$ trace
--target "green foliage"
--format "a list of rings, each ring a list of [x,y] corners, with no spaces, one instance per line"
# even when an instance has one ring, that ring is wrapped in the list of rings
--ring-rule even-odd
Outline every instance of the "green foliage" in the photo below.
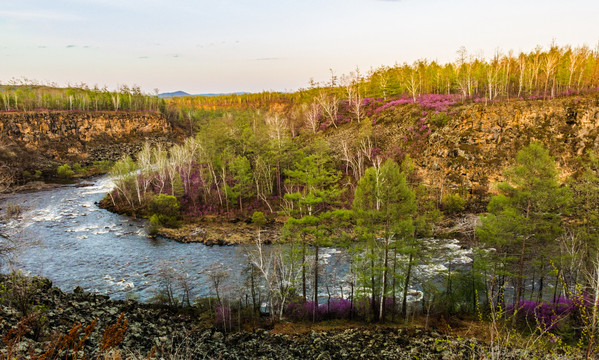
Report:
[[[151,226],[158,225],[171,228],[177,228],[180,224],[180,204],[178,200],[175,196],[164,194],[160,194],[153,197],[148,210],[150,215],[150,220]]]
[[[162,225],[160,218],[158,214],[152,214],[149,219],[149,222],[148,233],[150,236],[154,236],[158,234],[159,229],[163,226]]]
[[[372,167],[367,169],[364,175],[358,183],[354,196],[353,209],[356,214],[358,226],[364,236],[368,238],[379,236],[387,237],[393,233],[399,238],[413,234],[412,215],[416,209],[414,192],[408,186],[405,174],[401,173],[398,165],[393,160],[389,159],[379,168]]]
[[[98,161],[94,161],[92,166],[96,173],[105,173],[109,172],[112,167],[114,166],[114,162],[109,160],[102,160]]]
[[[10,306],[15,308],[20,312],[22,316],[26,316],[34,310],[34,295],[38,288],[38,283],[37,278],[25,276],[19,271],[6,275],[5,282],[0,283],[0,302],[6,306]]]
[[[174,196],[178,198],[180,198],[184,196],[185,192],[185,190],[183,186],[183,182],[181,176],[178,172],[176,172],[173,177],[171,181],[172,191]]]
[[[66,164],[59,166],[57,169],[57,175],[62,178],[69,178],[73,177],[75,173],[68,164]]]
[[[77,174],[82,174],[87,172],[87,170],[86,168],[81,166],[79,163],[75,163],[74,165],[73,163],[72,170]]]
[[[539,143],[532,143],[517,153],[516,165],[505,172],[507,182],[498,184],[499,194],[493,197],[488,206],[489,214],[481,217],[482,224],[475,231],[482,242],[497,249],[496,261],[502,263],[504,268],[518,271],[510,274],[516,277],[518,285],[517,301],[522,294],[524,271],[534,265],[538,267],[537,271],[543,274],[547,274],[551,258],[557,254],[557,238],[562,232],[562,216],[567,209],[571,196],[568,188],[560,186],[557,180],[557,172],[555,164],[548,151]],[[531,263],[530,258],[537,260],[535,264]]]
[[[150,111],[159,111],[162,100],[155,95],[143,94],[138,86],[131,87],[124,85],[116,91],[109,91],[105,88],[101,89],[97,87],[91,88],[84,84],[77,87],[62,88],[42,85],[34,81],[22,80],[11,80],[11,85],[0,85],[0,107],[4,110],[30,111],[39,109],[54,110],[70,110],[93,111],[109,110]]]
[[[22,175],[25,182],[42,180],[41,179],[42,177],[42,171],[40,170],[35,170],[31,171],[23,171]]]
[[[407,181],[405,173],[400,172],[400,166],[389,158],[381,166],[368,168],[363,176],[359,181],[355,191],[352,209],[357,221],[356,232],[360,239],[367,241],[365,250],[368,263],[361,275],[359,284],[364,287],[369,287],[371,291],[373,314],[379,314],[374,318],[384,319],[383,297],[396,295],[389,293],[389,279],[397,276],[395,272],[398,252],[409,256],[404,292],[407,291],[413,261],[417,254],[417,244],[414,238],[415,229],[413,219],[417,208],[414,194]],[[378,299],[380,306],[377,311],[375,304],[378,294],[382,294]],[[406,306],[405,296],[402,308],[405,313]],[[378,244],[380,237],[384,241],[383,245]],[[393,249],[393,257],[388,253]]]
[[[450,117],[444,112],[438,112],[431,115],[430,120],[429,122],[433,125],[439,128],[441,128],[448,124],[450,120]]]
[[[266,218],[262,212],[257,211],[253,213],[252,218],[252,223],[256,225],[257,227],[261,227],[265,225],[266,223]]]
[[[311,216],[327,210],[328,207],[336,203],[343,190],[339,188],[338,182],[341,177],[341,173],[333,168],[330,157],[325,153],[317,153],[312,155],[306,156],[296,163],[294,169],[285,171],[288,178],[286,182],[298,191],[285,194],[285,198],[299,205],[292,211],[299,217],[306,215]]]
[[[573,195],[573,199],[570,210],[570,218],[573,220],[568,223],[569,237],[570,242],[566,244],[568,249],[573,249],[565,255],[565,260],[571,276],[575,278],[578,272],[592,274],[597,271],[594,259],[598,259],[599,247],[599,158],[595,152],[589,151],[584,161],[583,165],[584,173],[577,179],[573,179],[570,184]]]
[[[464,211],[466,203],[467,201],[458,194],[447,194],[442,197],[441,205],[444,211],[448,214],[455,214]]]
[[[242,210],[242,199],[245,197],[251,197],[254,193],[252,170],[249,160],[244,156],[237,156],[228,163],[229,170],[233,177],[234,184],[231,186],[227,185],[226,188],[227,195],[234,201],[239,200],[240,210]]]

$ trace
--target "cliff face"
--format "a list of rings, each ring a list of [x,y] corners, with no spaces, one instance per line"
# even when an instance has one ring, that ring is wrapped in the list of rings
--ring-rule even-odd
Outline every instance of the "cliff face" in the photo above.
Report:
[[[542,142],[556,160],[563,179],[580,170],[580,162],[577,158],[592,149],[599,151],[599,95],[590,96],[528,101],[509,101],[493,104],[474,103],[454,106],[447,109],[445,124],[433,124],[429,121],[425,123],[431,130],[419,144],[415,135],[420,126],[419,119],[430,115],[431,110],[414,105],[399,106],[379,117],[371,131],[375,146],[384,152],[394,148],[400,149],[400,153],[408,153],[413,159],[418,173],[425,183],[429,184],[439,197],[449,192],[458,192],[474,200],[483,200],[493,188],[493,183],[503,180],[504,169],[514,164],[516,153],[523,147],[534,141]],[[341,140],[355,138],[355,129],[347,128],[329,136],[329,144],[338,148]]]
[[[54,170],[57,164],[79,162],[86,164],[98,160],[115,160],[124,154],[134,154],[145,141],[167,141],[172,135],[172,128],[163,115],[155,113],[121,112],[24,112],[19,113],[0,113],[0,160],[21,169],[29,169]]]

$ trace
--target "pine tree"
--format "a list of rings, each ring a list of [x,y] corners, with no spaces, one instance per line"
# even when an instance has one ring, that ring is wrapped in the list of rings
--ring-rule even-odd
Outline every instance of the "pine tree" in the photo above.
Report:
[[[291,206],[288,210],[291,216],[285,227],[294,229],[300,233],[303,241],[302,260],[302,286],[304,298],[306,298],[306,246],[309,241],[314,247],[315,254],[313,266],[314,280],[313,286],[314,290],[314,310],[318,303],[319,258],[319,247],[328,243],[328,232],[321,224],[324,220],[329,218],[330,213],[343,191],[337,186],[341,175],[332,165],[330,157],[324,152],[320,152],[305,157],[295,164],[295,169],[286,171],[288,185],[292,186],[296,191],[285,194],[285,199],[290,202]]]
[[[389,159],[382,164],[368,169],[359,181],[355,193],[353,207],[357,221],[356,231],[360,238],[366,241],[369,254],[372,304],[373,315],[383,321],[385,317],[384,299],[388,292],[389,256],[390,245],[393,243],[396,250],[398,242],[414,235],[413,217],[416,210],[415,195],[408,185],[405,174],[401,172],[399,167],[393,160]],[[383,239],[383,263],[380,268],[381,286],[378,313],[376,307],[377,290],[376,281],[378,275],[375,263],[377,259],[376,250],[379,238]],[[395,263],[397,252],[395,250],[394,263]],[[406,284],[410,281],[408,273]],[[412,257],[410,255],[410,268]]]
[[[555,163],[548,151],[540,143],[532,143],[517,153],[516,164],[505,172],[506,182],[498,184],[499,194],[493,197],[488,206],[488,215],[481,217],[482,223],[477,229],[477,234],[482,242],[497,249],[497,255],[507,274],[515,278],[516,288],[514,303],[517,308],[523,295],[525,275],[533,263],[532,253],[539,267],[540,279],[539,297],[542,297],[544,275],[551,257],[557,253],[557,238],[562,232],[562,215],[565,211],[570,198],[569,190],[558,183],[558,174]],[[509,269],[516,269],[516,274],[507,270]]]

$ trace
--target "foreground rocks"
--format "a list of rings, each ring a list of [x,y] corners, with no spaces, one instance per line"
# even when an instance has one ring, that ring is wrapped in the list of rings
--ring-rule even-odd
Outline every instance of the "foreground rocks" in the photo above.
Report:
[[[112,301],[108,297],[86,293],[79,288],[72,293],[65,293],[52,286],[49,280],[42,278],[27,278],[26,283],[20,283],[14,278],[0,274],[0,284],[4,290],[0,310],[0,330],[4,343],[1,358],[11,349],[22,357],[39,355],[61,336],[67,334],[75,324],[83,324],[82,329],[97,318],[97,323],[86,342],[84,350],[88,357],[95,357],[107,327],[114,325],[122,313],[127,322],[124,337],[118,346],[111,351],[125,358],[146,358],[153,353],[156,358],[179,359],[203,358],[208,359],[447,359],[485,358],[490,355],[488,346],[483,342],[473,339],[461,339],[438,333],[415,328],[365,327],[303,333],[282,334],[262,329],[229,333],[224,332],[214,327],[208,315],[169,307],[138,303],[134,301]],[[43,314],[35,322],[31,322],[25,335],[9,347],[7,341],[23,316],[19,300],[5,294],[14,294],[15,286],[27,284],[28,312]],[[502,351],[500,359],[518,359],[530,357],[535,354],[516,349]],[[114,337],[114,329],[107,334]]]

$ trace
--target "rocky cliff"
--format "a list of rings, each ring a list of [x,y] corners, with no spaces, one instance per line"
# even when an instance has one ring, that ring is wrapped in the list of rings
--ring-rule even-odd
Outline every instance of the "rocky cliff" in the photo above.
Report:
[[[167,141],[173,136],[173,130],[162,114],[138,112],[61,112],[34,112],[0,113],[0,161],[20,170],[34,170],[55,171],[57,164],[79,162],[86,164],[98,160],[116,160],[124,154],[136,153],[144,141]]]
[[[569,176],[580,170],[580,157],[588,150],[599,150],[599,95],[561,98],[548,100],[518,100],[487,104],[477,103],[454,105],[445,110],[445,121],[431,121],[431,109],[412,104],[399,106],[379,116],[371,130],[374,146],[386,152],[396,148],[399,153],[409,153],[413,159],[419,175],[440,196],[449,192],[459,192],[473,200],[485,198],[495,182],[502,180],[504,169],[514,164],[516,153],[523,147],[533,141],[542,142],[558,163],[562,178]],[[340,148],[341,140],[355,138],[355,128],[348,127],[329,136],[329,143],[334,147]],[[428,120],[419,123],[424,117]]]

